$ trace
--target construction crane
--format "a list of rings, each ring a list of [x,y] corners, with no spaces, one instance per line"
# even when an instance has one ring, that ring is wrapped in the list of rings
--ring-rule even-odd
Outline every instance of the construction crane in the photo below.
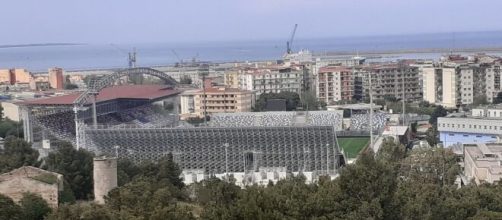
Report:
[[[287,41],[287,54],[291,54],[292,50],[293,41],[295,36],[296,31],[298,26],[298,24],[295,24],[294,28],[291,34],[289,41]]]
[[[133,52],[128,52],[114,44],[110,44],[110,46],[117,50],[117,51],[121,53],[121,55],[128,54],[128,64],[129,68],[133,68],[136,67],[136,48],[133,48]]]
[[[131,53],[130,51],[128,54],[128,60],[129,68],[135,68],[136,66],[136,48],[133,48],[133,52]]]

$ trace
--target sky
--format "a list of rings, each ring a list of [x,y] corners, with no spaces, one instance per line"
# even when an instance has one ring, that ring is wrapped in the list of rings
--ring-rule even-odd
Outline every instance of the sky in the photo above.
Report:
[[[140,43],[173,42],[241,41],[276,39],[288,39],[295,23],[299,25],[296,38],[312,39],[317,38],[385,35],[395,35],[423,33],[502,30],[502,12],[502,1],[496,0],[177,0],[9,0],[4,0],[0,5],[3,10],[0,14],[0,45],[39,43]]]

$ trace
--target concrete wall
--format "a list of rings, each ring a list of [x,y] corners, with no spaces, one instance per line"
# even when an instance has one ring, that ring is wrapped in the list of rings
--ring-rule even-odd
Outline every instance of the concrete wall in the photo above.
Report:
[[[453,132],[466,133],[481,134],[502,135],[502,120],[492,119],[463,118],[444,117],[440,117],[438,120],[438,131],[443,132]]]
[[[457,103],[457,94],[458,96],[457,87],[457,83],[456,70],[453,68],[443,68],[442,79],[442,84],[443,88],[442,95],[443,99],[440,103],[445,107],[452,108],[456,107]]]
[[[444,147],[451,147],[456,144],[460,144],[477,143],[483,143],[496,142],[498,139],[495,135],[485,134],[466,133],[454,132],[440,132],[440,140]]]
[[[435,75],[436,69],[432,67],[428,68],[423,68],[423,76],[422,74],[423,82],[423,99],[428,102],[431,103],[436,103],[436,84]]]
[[[21,117],[21,110],[19,106],[13,103],[9,102],[2,102],[1,105],[3,108],[3,117],[5,118],[9,118],[9,119],[14,121],[19,122]]]
[[[59,191],[63,191],[63,176],[59,174],[54,173],[32,167],[22,167],[7,173],[0,175],[0,193],[11,198],[16,202],[20,201],[22,198],[24,193],[32,193],[40,196],[48,203],[50,207],[54,208],[58,208]],[[54,175],[56,178],[56,182],[52,183],[45,182],[35,179],[37,177],[41,175]]]
[[[94,190],[95,202],[101,204],[105,204],[104,196],[106,196],[110,190],[114,189],[117,185],[117,158],[95,158],[93,163],[94,167],[93,173],[94,185]]]

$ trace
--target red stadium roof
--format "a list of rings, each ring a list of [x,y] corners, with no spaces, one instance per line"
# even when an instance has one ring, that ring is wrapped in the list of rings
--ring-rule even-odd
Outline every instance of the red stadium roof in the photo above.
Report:
[[[107,87],[101,90],[97,97],[97,102],[102,102],[117,99],[146,99],[151,100],[166,97],[180,93],[180,91],[174,89],[164,85],[124,85],[120,86]],[[70,94],[46,98],[42,98],[29,100],[20,102],[17,104],[26,105],[72,105],[75,100],[79,97],[82,92],[77,92]]]

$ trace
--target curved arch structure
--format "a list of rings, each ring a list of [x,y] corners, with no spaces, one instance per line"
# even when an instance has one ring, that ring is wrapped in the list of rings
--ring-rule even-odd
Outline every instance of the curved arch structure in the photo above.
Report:
[[[125,76],[142,75],[142,74],[154,76],[164,80],[165,83],[169,85],[175,86],[177,83],[173,78],[163,72],[149,68],[139,67],[141,68],[132,68],[120,70],[113,73],[100,78],[89,86],[87,90],[78,97],[74,102],[75,107],[81,107],[88,102],[90,98],[97,94],[103,89],[111,85],[119,79]]]
[[[92,103],[93,117],[93,124],[97,126],[96,105],[96,95],[103,89],[111,85],[116,82],[120,78],[125,76],[142,75],[142,74],[154,76],[159,78],[163,80],[168,85],[176,86],[177,82],[173,78],[163,72],[149,68],[139,67],[141,68],[131,68],[127,69],[119,70],[109,75],[107,75],[98,79],[94,82],[89,85],[88,89],[81,94],[73,103],[74,105],[74,110],[76,127],[76,146],[79,150],[81,143],[81,133],[84,125],[81,121],[78,116],[80,111],[84,109],[84,105],[90,102]]]

